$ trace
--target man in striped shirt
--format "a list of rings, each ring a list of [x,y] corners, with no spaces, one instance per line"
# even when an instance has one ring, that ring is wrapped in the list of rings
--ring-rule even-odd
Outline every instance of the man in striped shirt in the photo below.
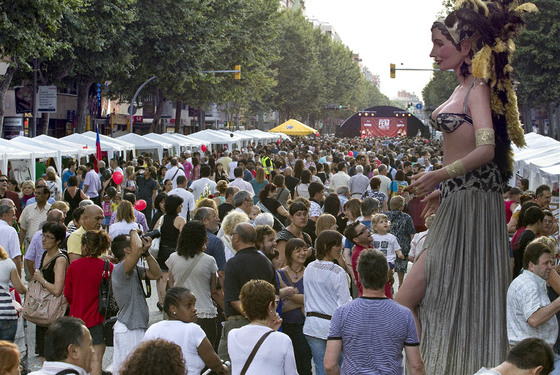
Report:
[[[404,347],[406,355],[406,361],[411,375],[425,375],[424,363],[421,358],[417,330],[413,316],[410,310],[385,296],[384,289],[388,276],[389,267],[386,259],[382,252],[371,249],[366,249],[359,255],[357,271],[363,287],[363,293],[361,297],[338,308],[332,317],[325,355],[324,364],[327,375],[342,374],[366,374],[377,373],[402,375],[404,370],[402,366],[403,360],[402,352]],[[342,365],[339,369],[338,359],[342,352]]]

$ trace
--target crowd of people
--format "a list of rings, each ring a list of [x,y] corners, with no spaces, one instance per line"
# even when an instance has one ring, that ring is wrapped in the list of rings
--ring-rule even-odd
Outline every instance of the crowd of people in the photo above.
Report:
[[[99,286],[107,259],[118,310],[114,327],[113,373],[124,373],[138,364],[129,361],[146,341],[168,340],[179,346],[186,370],[196,374],[208,368],[219,374],[229,371],[220,359],[231,361],[232,373],[240,373],[258,339],[274,327],[282,330],[266,340],[251,364],[250,374],[272,368],[283,374],[324,374],[342,365],[346,373],[359,373],[361,367],[403,369],[403,351],[412,374],[426,373],[419,349],[420,331],[411,311],[390,300],[402,284],[410,265],[422,252],[434,215],[421,216],[426,204],[408,188],[422,172],[442,169],[442,149],[439,142],[413,138],[373,139],[326,139],[253,146],[245,150],[184,153],[177,157],[168,157],[157,164],[147,154],[127,162],[110,160],[109,166],[86,164],[85,175],[80,175],[74,160],[69,160],[60,180],[62,195],[52,198],[46,180],[22,182],[27,194],[7,189],[7,176],[0,176],[0,240],[3,289],[9,290],[9,281],[20,295],[27,291],[21,279],[36,280],[52,295],[64,295],[69,304],[68,315],[87,328],[93,351],[87,372],[101,375],[105,344],[103,326],[105,318],[98,309]],[[511,266],[515,275],[532,267],[524,263],[524,254],[536,237],[551,239],[544,245],[557,255],[556,237],[558,226],[548,208],[552,193],[550,186],[538,186],[533,193],[522,179],[518,186],[505,189],[502,203],[512,238]],[[371,357],[361,349],[343,350],[340,344],[348,335],[365,342],[378,334],[388,347]],[[144,283],[156,279],[158,306],[167,319],[150,326]],[[36,352],[45,363],[44,374],[55,359],[46,351],[45,338],[51,328],[36,325]],[[2,340],[15,341],[18,313],[3,317]],[[549,293],[560,292],[560,278],[555,270]],[[124,170],[124,179],[118,185],[112,175]],[[158,252],[150,252],[151,242],[159,236]],[[355,331],[358,326],[378,327],[373,331]],[[526,337],[509,340],[513,346]],[[379,323],[356,324],[370,319]]]
[[[16,302],[28,291],[23,277],[57,299],[63,295],[69,306],[66,317],[36,327],[36,352],[45,363],[36,375],[66,373],[101,375],[106,342],[113,342],[113,374],[178,374],[209,372],[237,374],[403,374],[405,365],[410,375],[466,374],[471,375],[560,374],[560,345],[558,327],[560,316],[560,258],[558,254],[558,224],[550,208],[553,189],[545,184],[532,189],[523,178],[508,188],[513,175],[511,145],[524,146],[509,62],[514,48],[513,40],[524,24],[521,13],[537,9],[530,3],[462,0],[446,18],[438,20],[432,26],[433,57],[441,70],[454,70],[460,83],[450,98],[432,113],[433,126],[443,132],[443,142],[418,138],[305,138],[234,150],[190,151],[155,162],[147,154],[132,160],[92,161],[78,167],[73,159],[59,175],[53,167],[39,168],[41,178],[19,184],[0,174],[0,340],[0,369],[10,374],[19,372],[19,350],[12,344],[21,330]],[[166,319],[150,326],[147,298],[151,292],[150,280],[156,280],[158,308]],[[101,288],[108,273],[117,310],[112,330],[107,317],[108,297]]]

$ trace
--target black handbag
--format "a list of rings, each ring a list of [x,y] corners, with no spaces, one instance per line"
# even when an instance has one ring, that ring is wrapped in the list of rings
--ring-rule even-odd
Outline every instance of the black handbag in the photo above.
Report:
[[[103,323],[103,332],[104,342],[106,346],[111,347],[113,346],[113,344],[114,326],[117,320],[117,317],[110,317],[112,318],[105,319]]]
[[[103,269],[102,278],[99,287],[98,305],[98,309],[99,313],[105,317],[105,319],[110,318],[114,316],[118,313],[119,309],[113,294],[112,289],[111,277],[110,270],[109,261],[105,259],[104,271]]]

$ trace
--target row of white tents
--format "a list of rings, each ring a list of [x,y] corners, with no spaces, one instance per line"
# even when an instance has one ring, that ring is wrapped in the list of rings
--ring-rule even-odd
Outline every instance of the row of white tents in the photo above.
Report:
[[[116,138],[100,135],[101,150],[107,153],[110,157],[123,156],[129,151],[136,155],[142,152],[151,152],[156,160],[161,160],[165,151],[170,155],[177,155],[186,150],[199,150],[203,144],[210,150],[216,147],[226,148],[230,150],[243,148],[252,143],[266,144],[283,139],[289,139],[288,135],[252,130],[231,132],[224,130],[205,130],[187,136],[176,133],[168,133],[160,134],[152,133],[141,136],[133,133],[126,134]],[[12,161],[12,165],[20,165],[19,169],[26,169],[33,179],[35,175],[35,159],[53,158],[58,171],[63,171],[62,157],[69,157],[80,159],[96,152],[96,132],[89,131],[84,133],[76,133],[57,139],[43,134],[33,138],[17,137],[10,140],[0,139],[0,170],[5,173],[8,169],[8,161]],[[542,184],[546,184],[557,189],[560,182],[560,141],[533,133],[525,134],[527,147],[521,149],[514,147],[514,168],[516,176],[529,179],[531,190]],[[516,181],[511,181],[509,185],[514,185]],[[14,163],[21,160],[25,163]]]
[[[560,143],[552,138],[533,133],[529,133],[524,135],[528,147],[520,149],[514,146],[514,166],[515,174],[521,178],[528,178],[530,190],[535,191],[539,185],[545,184],[557,190],[560,182]]]
[[[187,136],[176,133],[168,133],[160,134],[152,133],[141,136],[137,134],[131,133],[114,138],[100,134],[100,144],[102,152],[107,152],[109,158],[123,156],[130,151],[135,156],[143,152],[151,152],[156,160],[162,160],[165,150],[170,155],[178,155],[186,150],[200,150],[203,144],[209,151],[217,147],[226,148],[230,150],[240,149],[251,144],[266,144],[289,138],[286,134],[272,133],[255,130],[229,132],[224,130],[205,130]],[[0,139],[0,168],[5,174],[8,170],[8,162],[12,161],[12,167],[18,180],[22,179],[26,175],[34,179],[35,173],[35,159],[53,158],[58,171],[63,171],[62,157],[69,157],[78,159],[96,153],[96,132],[89,131],[84,133],[75,133],[58,139],[43,134],[33,138],[20,136],[10,140]]]

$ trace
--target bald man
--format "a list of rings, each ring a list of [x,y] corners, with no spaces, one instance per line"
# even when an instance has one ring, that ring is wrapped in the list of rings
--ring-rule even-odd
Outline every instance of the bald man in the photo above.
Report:
[[[82,226],[72,233],[69,237],[67,243],[68,253],[70,261],[71,262],[82,257],[81,247],[82,247],[81,241],[83,234],[90,230],[100,230],[104,216],[103,210],[98,205],[87,205],[81,219]]]

